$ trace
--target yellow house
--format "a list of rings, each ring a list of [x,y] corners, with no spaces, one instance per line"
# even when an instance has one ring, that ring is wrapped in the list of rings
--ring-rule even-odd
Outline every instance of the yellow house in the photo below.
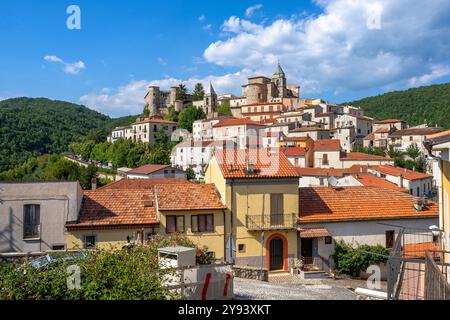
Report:
[[[238,266],[247,266],[271,270],[288,270],[293,258],[298,257],[297,246],[297,228],[296,223],[299,209],[298,186],[298,174],[293,166],[284,155],[276,149],[242,150],[225,149],[216,151],[210,162],[205,175],[206,182],[215,184],[227,208],[226,231],[226,238],[227,260],[234,263]]]
[[[430,154],[435,161],[433,163],[433,173],[437,188],[438,188],[439,208],[440,224],[440,228],[443,232],[442,239],[443,237],[442,246],[444,251],[450,251],[450,204],[449,200],[450,192],[450,130],[444,132],[438,133],[434,135],[428,136],[428,138],[424,143],[425,148],[430,152]],[[445,257],[446,262],[450,262],[450,254],[446,254]]]
[[[67,224],[67,245],[68,249],[79,248],[89,249],[93,248],[116,249],[121,248],[129,242],[141,242],[153,235],[181,234],[200,246],[206,246],[211,253],[218,259],[224,260],[225,254],[225,207],[222,203],[214,185],[208,184],[197,184],[177,179],[125,179],[94,191],[85,191],[82,208],[79,215],[78,220]]]

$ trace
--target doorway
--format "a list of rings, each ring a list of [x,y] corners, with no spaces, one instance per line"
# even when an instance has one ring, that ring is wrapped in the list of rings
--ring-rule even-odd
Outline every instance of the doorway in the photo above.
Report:
[[[283,240],[278,237],[274,237],[270,242],[270,271],[281,270],[282,270],[284,266],[283,247]]]

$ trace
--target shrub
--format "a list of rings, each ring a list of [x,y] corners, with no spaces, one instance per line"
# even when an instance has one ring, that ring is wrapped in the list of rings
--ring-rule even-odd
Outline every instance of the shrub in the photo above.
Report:
[[[339,274],[347,274],[353,276],[359,276],[360,272],[367,270],[368,267],[372,265],[376,265],[387,262],[387,257],[390,252],[389,250],[380,245],[373,246],[367,245],[362,245],[355,248],[341,241],[337,241],[335,247],[335,251],[333,258],[335,265],[335,271]]]
[[[20,267],[15,267],[11,265],[0,264],[0,300],[149,300],[178,299],[182,297],[167,288],[164,283],[165,275],[173,275],[176,271],[169,269],[160,269],[158,263],[158,248],[169,246],[178,245],[197,248],[197,260],[200,263],[211,263],[211,258],[206,253],[208,248],[198,248],[193,242],[182,236],[176,235],[170,237],[158,236],[152,237],[145,246],[136,246],[128,249],[116,250],[94,250],[89,252],[87,258],[65,263],[60,259],[54,264],[48,266],[43,269],[35,269],[28,263]],[[81,288],[69,290],[67,286],[68,273],[66,268],[72,265],[76,265],[80,268],[81,282]]]

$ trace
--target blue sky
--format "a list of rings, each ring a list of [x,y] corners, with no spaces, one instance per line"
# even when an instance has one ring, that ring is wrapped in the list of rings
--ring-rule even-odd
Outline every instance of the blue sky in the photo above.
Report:
[[[399,0],[361,1],[357,0],[275,1],[196,1],[92,0],[86,1],[19,0],[0,2],[0,99],[20,96],[45,97],[81,103],[112,116],[136,114],[142,110],[145,91],[148,84],[157,84],[164,88],[184,81],[190,88],[197,82],[207,83],[212,81],[218,92],[240,94],[240,87],[248,76],[257,74],[272,75],[278,59],[282,64],[290,82],[301,84],[304,97],[318,97],[334,102],[342,102],[388,91],[450,81],[450,2],[446,0],[430,0],[425,7],[423,1]],[[81,8],[81,30],[70,30],[66,27],[67,7],[74,4]]]

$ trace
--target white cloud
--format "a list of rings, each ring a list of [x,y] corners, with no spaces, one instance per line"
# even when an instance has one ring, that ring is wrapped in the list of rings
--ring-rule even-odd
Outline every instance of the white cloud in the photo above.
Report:
[[[68,74],[72,74],[75,75],[79,73],[82,70],[86,69],[86,66],[83,61],[79,61],[71,63],[68,63],[56,56],[52,55],[48,55],[44,57],[44,60],[48,62],[60,64],[63,66],[63,71]]]
[[[203,30],[208,31],[210,31],[212,28],[212,24],[207,24],[203,26]]]
[[[198,20],[201,21],[201,22],[206,20],[206,17],[203,15],[202,15],[198,17]]]
[[[162,57],[158,57],[157,60],[158,63],[163,66],[167,65],[167,63]]]
[[[406,86],[416,83],[425,84],[446,74],[450,64],[450,2],[446,0],[431,0],[424,6],[422,1],[400,0],[382,0],[370,2],[359,0],[316,0],[317,4],[323,7],[323,13],[315,16],[294,16],[290,19],[279,19],[269,24],[258,24],[233,16],[224,22],[222,30],[233,34],[227,39],[214,42],[204,51],[204,57],[207,62],[218,65],[254,69],[259,73],[271,75],[278,58],[282,64],[290,81],[300,83],[303,87],[303,92],[322,92],[326,90],[337,92],[346,92],[392,86]]]
[[[251,17],[255,11],[259,10],[264,6],[261,4],[258,4],[251,6],[246,9],[245,14],[247,17]]]
[[[115,90],[108,88],[104,88],[98,92],[87,94],[80,97],[80,102],[97,111],[113,116],[119,116],[133,114],[138,114],[143,111],[144,97],[147,91],[148,86],[153,85],[159,86],[163,90],[167,90],[173,86],[177,86],[183,82],[191,92],[194,88],[196,83],[202,83],[205,87],[211,82],[213,83],[215,90],[219,93],[238,92],[240,85],[246,81],[247,77],[253,73],[249,70],[245,69],[239,72],[227,74],[220,76],[192,77],[186,80],[170,77],[163,79],[151,81],[145,80],[133,80],[127,84]]]

